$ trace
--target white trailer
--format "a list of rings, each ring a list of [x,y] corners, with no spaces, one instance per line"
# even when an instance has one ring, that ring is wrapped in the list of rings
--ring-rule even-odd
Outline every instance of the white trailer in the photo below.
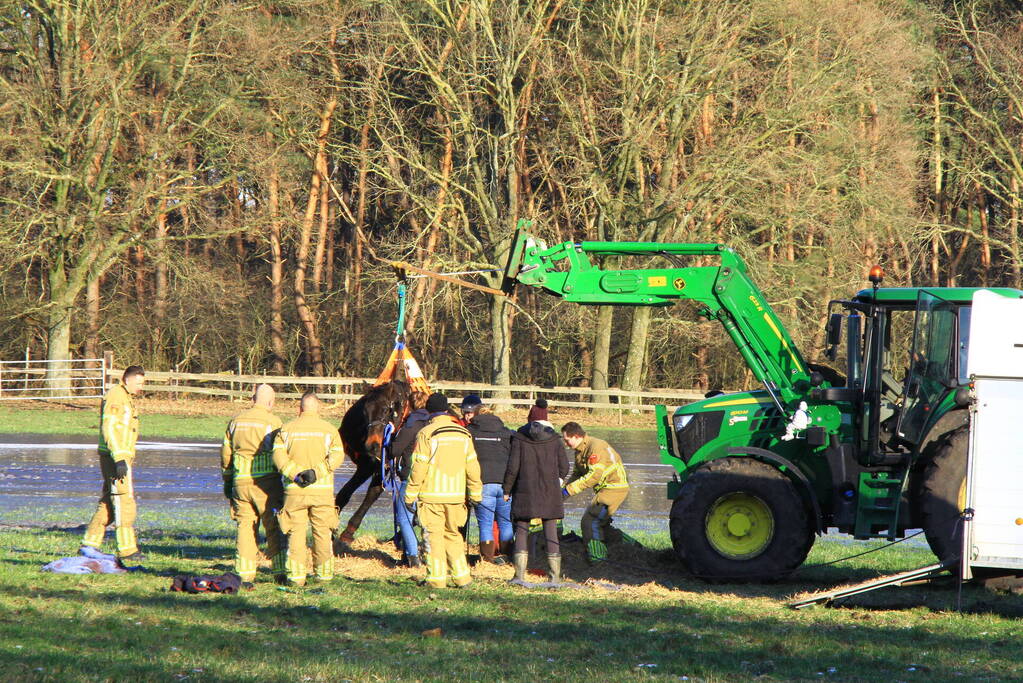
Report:
[[[1023,299],[1012,299],[986,291],[978,291],[973,299],[967,367],[972,381],[974,399],[971,406],[969,451],[965,492],[965,509],[972,512],[965,519],[961,572],[964,579],[972,578],[976,570],[1023,570]]]

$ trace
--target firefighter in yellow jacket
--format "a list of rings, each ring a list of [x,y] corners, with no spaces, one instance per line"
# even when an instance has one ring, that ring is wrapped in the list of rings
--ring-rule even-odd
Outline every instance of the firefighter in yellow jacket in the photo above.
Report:
[[[252,582],[256,576],[258,548],[258,527],[263,525],[267,541],[267,556],[271,559],[273,575],[279,576],[285,573],[283,541],[276,515],[282,506],[284,493],[281,478],[273,463],[274,440],[282,424],[281,419],[272,413],[276,394],[268,384],[261,384],[255,389],[252,406],[229,422],[223,441],[221,451],[221,467],[225,496],[231,503],[231,515],[238,525],[236,547],[235,570],[244,582]]]
[[[278,516],[280,530],[288,539],[286,570],[289,583],[300,586],[305,584],[307,572],[306,559],[307,555],[306,538],[307,524],[312,524],[314,572],[317,580],[328,581],[334,577],[333,562],[332,533],[339,527],[339,514],[334,502],[334,473],[343,462],[344,454],[338,431],[334,426],[319,417],[319,401],[313,392],[306,392],[301,399],[299,417],[283,426],[278,433],[273,450],[273,463],[284,478],[284,504]]]
[[[590,563],[596,563],[607,559],[607,536],[611,526],[612,516],[627,497],[629,488],[621,456],[605,441],[588,435],[577,422],[568,422],[562,428],[563,440],[568,447],[574,449],[576,454],[574,471],[570,481],[562,491],[565,496],[575,495],[589,488],[593,488],[595,496],[581,517],[581,530]]]
[[[103,481],[102,493],[95,512],[87,527],[80,552],[87,556],[97,551],[102,546],[106,528],[112,522],[115,526],[116,552],[120,561],[135,564],[144,559],[137,546],[134,524],[136,516],[132,471],[139,428],[139,421],[133,398],[144,385],[145,375],[142,366],[130,366],[124,372],[120,384],[113,386],[102,399],[100,414],[99,462]]]
[[[472,581],[459,528],[467,523],[467,503],[476,504],[482,500],[482,485],[480,467],[470,433],[447,413],[448,399],[442,394],[432,394],[425,407],[431,418],[418,434],[412,457],[412,466],[403,503],[411,510],[418,500],[418,518],[423,529],[427,558],[427,585],[437,588],[446,587],[448,575],[456,586],[463,587]]]

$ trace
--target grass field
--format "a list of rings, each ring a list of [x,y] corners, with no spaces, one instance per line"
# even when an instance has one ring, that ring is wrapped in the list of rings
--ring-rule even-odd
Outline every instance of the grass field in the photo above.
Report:
[[[372,528],[357,540],[351,555],[336,560],[341,576],[326,585],[284,590],[261,573],[254,590],[237,595],[186,595],[167,591],[173,574],[229,571],[234,532],[224,510],[210,510],[184,519],[149,514],[139,536],[150,558],[145,571],[128,575],[54,575],[38,571],[46,561],[76,552],[81,528],[35,526],[35,519],[6,520],[0,531],[0,669],[3,680],[449,681],[453,680],[568,681],[686,680],[691,681],[875,681],[1022,680],[1023,600],[965,586],[962,612],[955,612],[956,592],[953,585],[891,589],[856,599],[840,609],[788,610],[784,600],[795,593],[931,562],[927,550],[897,547],[832,567],[806,567],[788,581],[770,585],[711,585],[683,577],[665,557],[666,535],[643,536],[644,550],[614,549],[611,564],[595,572],[581,562],[578,546],[565,545],[567,573],[584,587],[553,592],[507,586],[511,569],[479,566],[471,589],[430,590],[417,585],[418,573],[393,566],[394,550],[373,538],[384,530]],[[842,557],[869,546],[824,540],[815,547],[807,565]]]
[[[0,406],[0,433],[26,433],[90,437],[94,438],[98,435],[99,416],[99,401],[87,402],[83,401],[74,404],[54,405],[50,403],[27,407]],[[140,405],[141,415],[140,439],[167,438],[217,440],[221,438],[230,416],[242,410],[242,405],[225,402],[209,402],[204,411],[203,406],[192,404],[187,412],[171,410],[165,403],[157,406]]]
[[[141,398],[137,402],[140,414],[140,438],[144,440],[156,438],[219,440],[229,419],[249,406],[247,401]],[[82,400],[73,402],[39,401],[21,403],[16,407],[9,404],[0,405],[0,433],[29,433],[95,437],[98,431],[99,400]],[[570,420],[576,420],[587,426],[620,429],[655,429],[653,413],[604,416],[595,416],[581,410],[564,409],[552,413],[552,421],[559,425]],[[338,424],[348,403],[328,404],[320,410],[324,418]],[[279,401],[274,411],[286,421],[297,416],[297,404],[293,401]],[[515,427],[525,419],[526,411],[519,410],[500,414],[507,423]]]
[[[159,512],[142,506],[139,536],[149,559],[143,572],[111,576],[68,576],[39,572],[51,559],[76,553],[82,530],[66,520],[85,521],[91,511],[52,497],[31,508],[5,509],[0,527],[0,680],[323,681],[754,681],[1023,681],[1023,597],[964,586],[960,612],[954,583],[894,588],[848,600],[838,608],[788,609],[785,602],[793,595],[929,564],[934,557],[921,546],[901,545],[831,566],[818,566],[879,545],[828,538],[817,542],[806,565],[786,581],[768,585],[707,584],[682,575],[671,557],[666,533],[639,534],[644,548],[612,547],[611,562],[596,569],[585,565],[579,545],[564,545],[566,572],[577,587],[559,591],[529,590],[506,585],[512,569],[485,565],[474,567],[475,582],[468,590],[432,590],[416,585],[423,573],[396,567],[397,552],[386,542],[387,520],[370,518],[349,554],[336,560],[339,577],[327,585],[285,590],[261,574],[254,589],[235,596],[169,593],[170,578],[177,573],[220,573],[231,569],[234,529],[224,505]],[[96,406],[49,408],[0,410],[2,431],[94,436]],[[183,414],[144,414],[144,437],[216,438],[237,403]]]

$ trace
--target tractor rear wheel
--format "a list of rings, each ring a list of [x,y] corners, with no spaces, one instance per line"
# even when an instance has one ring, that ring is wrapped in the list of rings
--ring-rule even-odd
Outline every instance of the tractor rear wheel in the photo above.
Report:
[[[943,436],[937,444],[932,459],[926,464],[920,488],[919,508],[921,513],[921,524],[930,547],[940,561],[954,560],[960,557],[962,544],[962,523],[960,515],[965,506],[965,493],[968,441],[967,429],[958,429]]]
[[[762,581],[778,579],[791,572],[803,562],[813,543],[814,536],[805,504],[790,479],[771,465],[745,457],[717,459],[705,465],[687,479],[673,505],[670,516],[670,532],[674,549],[689,571],[698,577],[711,580]]]

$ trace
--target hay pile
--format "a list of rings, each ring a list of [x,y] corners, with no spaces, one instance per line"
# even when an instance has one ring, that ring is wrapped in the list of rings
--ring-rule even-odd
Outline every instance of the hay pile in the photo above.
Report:
[[[563,572],[566,580],[597,590],[604,590],[677,600],[682,589],[675,584],[687,582],[675,562],[667,553],[621,543],[610,545],[608,562],[592,566],[586,561],[584,543],[567,541],[562,544]],[[419,580],[425,578],[426,568],[411,569],[400,565],[401,554],[391,542],[383,542],[367,534],[362,534],[350,545],[338,545],[335,550],[335,574],[357,580]],[[514,572],[511,564],[497,565],[479,561],[479,547],[471,543],[467,549],[474,579],[478,581],[502,583],[512,578]],[[544,582],[547,566],[542,549],[538,556],[530,555],[530,581]]]

